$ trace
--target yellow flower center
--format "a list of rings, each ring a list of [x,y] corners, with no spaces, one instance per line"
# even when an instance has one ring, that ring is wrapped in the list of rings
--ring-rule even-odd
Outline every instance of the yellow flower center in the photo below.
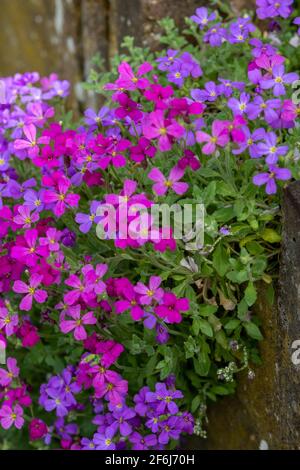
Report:
[[[28,291],[30,295],[33,295],[35,292],[35,288],[31,287],[30,286]]]
[[[176,72],[175,75],[176,78],[180,78],[181,76],[180,72]]]
[[[172,187],[172,183],[173,185],[172,181],[168,180],[167,179],[164,183],[165,186],[168,187]]]
[[[154,295],[154,291],[152,290],[148,290],[147,293],[148,296],[150,297]]]
[[[282,77],[276,77],[275,80],[276,83],[282,83],[283,81]]]
[[[278,149],[274,146],[269,149],[270,151],[270,153],[275,153],[277,150]]]
[[[162,129],[161,127],[159,131],[162,136],[163,134],[163,136],[167,134],[167,129],[163,127]]]

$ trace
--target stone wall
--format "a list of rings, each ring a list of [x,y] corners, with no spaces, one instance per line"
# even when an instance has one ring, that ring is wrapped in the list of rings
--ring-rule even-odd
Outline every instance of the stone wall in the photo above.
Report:
[[[105,60],[107,68],[111,59],[117,52],[122,39],[126,35],[131,35],[135,37],[138,44],[147,44],[154,48],[157,43],[157,36],[160,31],[157,20],[169,15],[175,19],[178,25],[184,25],[184,17],[191,15],[198,6],[210,4],[207,0],[1,0],[0,11],[0,76],[35,70],[44,75],[56,71],[64,78],[70,80],[73,85],[87,79],[92,57],[99,51]],[[233,10],[249,7],[255,0],[230,0]],[[80,99],[80,89],[78,87],[76,99]]]

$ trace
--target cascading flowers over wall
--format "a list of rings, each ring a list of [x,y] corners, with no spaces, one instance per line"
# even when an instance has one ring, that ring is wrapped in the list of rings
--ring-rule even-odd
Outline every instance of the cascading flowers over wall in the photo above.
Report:
[[[280,198],[283,186],[300,176],[297,71],[300,19],[291,0],[257,0],[257,11],[234,19],[223,1],[219,12],[198,8],[181,35],[171,19],[162,20],[161,44],[169,46],[154,53],[134,46],[130,37],[123,42],[129,53],[115,58],[111,73],[102,73],[99,59],[85,87],[106,97],[106,104],[98,111],[87,109],[79,123],[62,110],[70,85],[53,74],[42,79],[38,73],[17,74],[0,80],[0,226],[1,248],[0,279],[0,348],[2,363],[0,370],[0,436],[3,448],[126,449],[171,449],[183,444],[188,435],[204,436],[206,404],[235,391],[235,374],[244,369],[253,380],[252,364],[260,363],[256,343],[262,339],[259,319],[253,314],[259,280],[269,303],[273,297],[272,278],[276,273],[280,243]],[[138,204],[150,209],[156,204],[204,204],[204,243],[196,248],[188,237],[175,239],[172,227],[153,227],[152,217],[143,213],[143,228],[152,229],[146,238],[140,230]],[[126,236],[113,236],[100,212],[106,203],[115,208],[118,233]],[[265,23],[263,33],[255,26],[256,16]],[[96,230],[101,226],[103,238]]]

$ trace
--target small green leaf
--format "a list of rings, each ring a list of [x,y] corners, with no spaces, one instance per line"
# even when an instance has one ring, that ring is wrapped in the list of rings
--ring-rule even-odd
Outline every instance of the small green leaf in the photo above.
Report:
[[[252,306],[256,301],[257,299],[257,292],[255,287],[253,283],[251,282],[250,281],[245,291],[245,300],[248,306]]]
[[[263,338],[263,337],[258,327],[255,323],[251,322],[245,322],[243,325],[248,335],[252,338],[256,340],[262,340]]]
[[[281,236],[274,230],[269,228],[265,228],[262,233],[261,236],[264,240],[270,243],[277,243],[281,241]]]

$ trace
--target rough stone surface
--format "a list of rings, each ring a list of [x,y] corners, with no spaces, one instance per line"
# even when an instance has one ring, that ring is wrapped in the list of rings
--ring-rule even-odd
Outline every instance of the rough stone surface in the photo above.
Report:
[[[283,235],[279,282],[276,290],[278,294],[276,303],[272,308],[265,300],[264,286],[261,286],[256,307],[256,313],[261,318],[264,338],[260,345],[262,365],[254,368],[255,374],[255,379],[250,381],[244,373],[240,375],[236,396],[225,398],[209,408],[208,439],[189,443],[192,448],[215,449],[283,449],[296,450],[300,449],[300,407],[299,403],[300,381],[300,224],[300,181],[290,184],[285,190],[282,209],[283,213]]]

